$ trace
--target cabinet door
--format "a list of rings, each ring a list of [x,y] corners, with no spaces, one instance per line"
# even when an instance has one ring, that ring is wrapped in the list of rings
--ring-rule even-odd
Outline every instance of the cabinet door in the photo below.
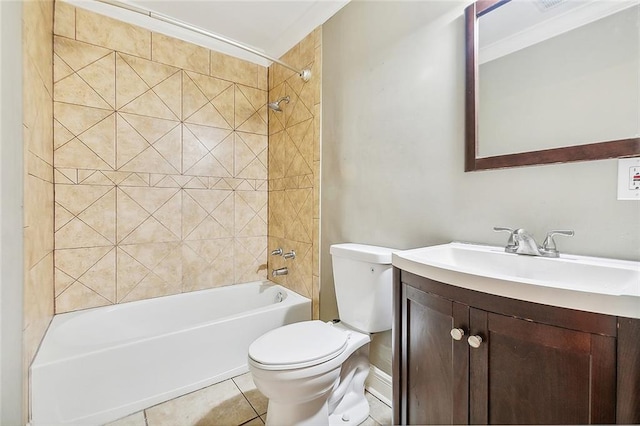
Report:
[[[470,312],[471,334],[478,334],[483,340],[479,347],[470,349],[470,422],[476,424],[566,424],[615,423],[616,368],[615,363],[615,338],[575,331],[495,314],[472,308]]]
[[[469,350],[465,336],[459,340],[453,340],[451,333],[452,328],[468,329],[468,307],[403,284],[402,289],[401,349],[400,394],[400,423],[405,424],[468,424],[468,362]]]

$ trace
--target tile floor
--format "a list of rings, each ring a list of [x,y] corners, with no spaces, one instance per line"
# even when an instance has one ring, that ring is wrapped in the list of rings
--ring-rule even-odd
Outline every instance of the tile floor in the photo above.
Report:
[[[267,405],[267,400],[256,388],[251,378],[250,372],[236,377],[157,405],[108,424],[108,426],[238,426],[263,426],[266,419]],[[370,404],[370,416],[361,426],[376,426],[391,425],[392,409],[367,391],[366,396]]]

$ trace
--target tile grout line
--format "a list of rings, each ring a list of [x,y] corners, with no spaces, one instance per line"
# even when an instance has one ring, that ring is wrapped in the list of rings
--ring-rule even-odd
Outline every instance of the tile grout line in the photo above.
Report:
[[[252,409],[256,414],[256,417],[253,418],[244,423],[254,420],[257,416],[259,419],[260,415],[255,408],[251,403],[245,394],[240,388],[236,382],[235,383],[235,378],[240,376],[237,376],[230,379],[242,395]]]

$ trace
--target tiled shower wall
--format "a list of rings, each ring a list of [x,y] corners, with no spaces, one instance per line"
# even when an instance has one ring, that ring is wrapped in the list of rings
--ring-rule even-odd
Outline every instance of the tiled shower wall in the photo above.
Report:
[[[272,279],[313,300],[313,318],[319,318],[319,216],[320,158],[321,66],[321,52],[322,28],[318,27],[280,59],[299,69],[309,69],[313,72],[310,81],[305,82],[295,73],[277,64],[272,65],[269,70],[269,100],[274,101],[283,96],[290,96],[290,102],[281,104],[282,112],[269,111],[269,251],[280,247],[286,252],[294,250],[297,257],[293,260],[286,260],[281,257],[270,257],[269,269],[287,267],[289,271],[288,275],[276,277]]]
[[[266,278],[267,220],[267,69],[262,67],[80,9],[56,1],[54,49],[54,156],[55,204],[55,313],[262,279]]]
[[[53,280],[54,244],[53,225],[54,221],[53,208],[54,201],[52,128],[53,114],[52,49],[53,27],[53,1],[24,1],[23,6],[23,133],[24,157],[24,275],[23,367],[25,408],[26,404],[28,368],[53,315]]]

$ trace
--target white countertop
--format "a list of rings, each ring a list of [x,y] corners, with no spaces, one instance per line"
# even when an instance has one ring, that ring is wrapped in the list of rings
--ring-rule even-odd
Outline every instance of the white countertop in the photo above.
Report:
[[[402,270],[443,283],[499,296],[560,307],[632,318],[640,318],[640,262],[562,254],[557,258],[519,255],[503,252],[505,248],[463,243],[450,243],[441,245],[395,252],[392,256],[392,264]]]

